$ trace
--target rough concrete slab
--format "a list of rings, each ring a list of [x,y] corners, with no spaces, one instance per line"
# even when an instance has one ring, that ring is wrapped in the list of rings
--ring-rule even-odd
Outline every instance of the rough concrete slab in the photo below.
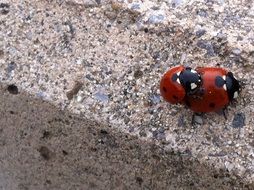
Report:
[[[254,10],[252,1],[135,1],[110,2],[104,1],[55,1],[51,2],[40,0],[31,2],[11,0],[1,3],[0,8],[1,29],[0,34],[0,81],[6,87],[12,84],[9,88],[9,92],[16,94],[17,89],[49,102],[62,110],[90,120],[99,122],[116,129],[121,133],[130,133],[145,141],[150,141],[160,147],[164,151],[177,152],[181,155],[187,155],[197,160],[202,165],[206,165],[222,172],[228,172],[230,179],[234,179],[240,183],[235,187],[244,188],[252,188],[254,179],[253,116],[253,74],[254,46],[253,42]],[[180,106],[174,106],[167,104],[160,99],[158,88],[160,77],[168,68],[178,64],[183,64],[191,66],[214,66],[218,64],[233,71],[237,77],[246,84],[237,103],[229,107],[227,120],[215,113],[207,114],[202,118],[196,118],[199,124],[195,127],[191,126],[192,112]],[[84,129],[80,124],[79,133]],[[14,146],[13,151],[19,151]],[[54,141],[59,142],[57,136]]]

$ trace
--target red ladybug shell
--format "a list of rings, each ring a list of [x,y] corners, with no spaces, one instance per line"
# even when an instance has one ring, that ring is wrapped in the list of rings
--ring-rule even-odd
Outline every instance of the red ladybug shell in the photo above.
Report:
[[[226,77],[228,73],[225,69],[221,68],[197,68],[196,71],[201,75],[202,83],[199,92],[194,95],[190,96],[186,96],[185,104],[192,110],[195,112],[211,112],[218,111],[224,108],[228,105],[230,101],[228,95],[226,85],[223,81],[226,80]]]
[[[162,96],[164,99],[172,104],[181,103],[185,96],[185,90],[182,85],[177,82],[172,80],[173,75],[180,72],[184,70],[186,68],[183,66],[179,66],[175,67],[166,72],[162,78],[160,84],[160,92]]]

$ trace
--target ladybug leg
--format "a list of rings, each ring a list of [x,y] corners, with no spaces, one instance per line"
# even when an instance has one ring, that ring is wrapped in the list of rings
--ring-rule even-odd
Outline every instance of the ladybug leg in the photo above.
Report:
[[[219,62],[218,64],[217,62],[216,67],[220,68],[221,66]]]
[[[197,124],[202,125],[203,123],[203,117],[204,113],[200,113],[196,112],[192,115],[192,121],[191,122],[192,126],[195,126]]]
[[[218,111],[217,110],[217,114],[225,116],[224,117],[226,121],[227,119],[227,107],[224,107],[224,108]]]
[[[239,88],[240,93],[246,86],[248,84],[244,81],[238,81],[239,82],[240,90]]]
[[[227,120],[227,115],[226,110],[227,112],[227,107],[226,107],[222,109],[223,117],[224,115],[225,120]]]

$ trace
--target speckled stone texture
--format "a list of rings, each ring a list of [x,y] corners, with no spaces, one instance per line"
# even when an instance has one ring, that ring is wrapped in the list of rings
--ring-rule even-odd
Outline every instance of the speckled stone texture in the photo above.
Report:
[[[252,1],[194,1],[175,0],[169,1],[117,1],[61,0],[49,1],[39,0],[31,2],[27,1],[10,0],[0,2],[0,61],[1,105],[1,173],[0,180],[2,188],[11,189],[77,189],[82,188],[107,189],[137,189],[141,187],[151,189],[192,189],[254,189],[254,133],[253,129],[254,107],[254,78],[253,74],[254,52],[254,5]],[[221,114],[212,113],[194,117],[195,125],[191,124],[192,112],[179,105],[169,105],[162,100],[158,90],[160,78],[167,69],[178,64],[188,65],[192,67],[220,65],[233,71],[235,75],[244,85],[237,102],[229,106],[226,121]]]

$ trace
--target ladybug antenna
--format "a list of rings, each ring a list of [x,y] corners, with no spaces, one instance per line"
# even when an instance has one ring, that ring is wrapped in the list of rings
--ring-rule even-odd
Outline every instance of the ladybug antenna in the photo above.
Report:
[[[239,80],[238,79],[239,85],[239,90],[240,92],[244,89],[247,84],[245,81]]]

